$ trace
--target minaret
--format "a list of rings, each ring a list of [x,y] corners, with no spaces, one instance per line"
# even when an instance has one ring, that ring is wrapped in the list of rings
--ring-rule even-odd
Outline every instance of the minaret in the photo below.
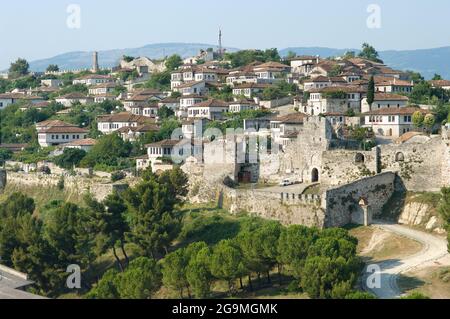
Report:
[[[97,73],[99,70],[98,57],[98,53],[96,50],[93,54],[93,64],[92,71],[93,73]]]
[[[222,39],[222,32],[220,27],[219,30],[219,48],[218,53],[221,58],[223,55]]]

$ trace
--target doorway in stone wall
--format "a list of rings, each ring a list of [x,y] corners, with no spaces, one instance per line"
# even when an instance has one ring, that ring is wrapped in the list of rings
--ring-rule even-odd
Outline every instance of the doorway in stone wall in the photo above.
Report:
[[[319,182],[319,172],[317,168],[315,168],[312,170],[311,177],[311,181],[312,183],[316,183]]]

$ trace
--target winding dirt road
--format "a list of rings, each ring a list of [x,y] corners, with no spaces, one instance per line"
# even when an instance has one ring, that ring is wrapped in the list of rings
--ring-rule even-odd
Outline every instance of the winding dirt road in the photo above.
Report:
[[[399,298],[402,294],[398,286],[397,281],[400,274],[408,272],[412,270],[420,269],[432,266],[437,264],[444,265],[450,265],[450,257],[447,250],[447,242],[443,237],[439,237],[428,233],[412,229],[408,227],[396,224],[390,224],[385,222],[377,221],[373,225],[382,229],[414,240],[422,244],[423,248],[419,253],[404,258],[387,260],[376,264],[380,267],[381,271],[380,275],[381,285],[377,287],[373,288],[374,278],[372,268],[372,273],[368,273],[368,267],[371,265],[366,266],[365,276],[363,279],[363,285],[366,290],[376,295],[382,299],[392,299]]]

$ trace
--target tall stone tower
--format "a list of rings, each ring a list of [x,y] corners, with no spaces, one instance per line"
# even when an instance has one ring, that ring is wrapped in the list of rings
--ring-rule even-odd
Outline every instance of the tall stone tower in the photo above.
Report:
[[[97,73],[99,70],[98,56],[98,52],[96,51],[94,52],[93,53],[93,64],[92,71],[93,73]]]
[[[218,49],[218,53],[219,57],[223,57],[224,52],[222,42],[222,31],[220,27],[219,29],[219,35],[218,44],[219,48]]]

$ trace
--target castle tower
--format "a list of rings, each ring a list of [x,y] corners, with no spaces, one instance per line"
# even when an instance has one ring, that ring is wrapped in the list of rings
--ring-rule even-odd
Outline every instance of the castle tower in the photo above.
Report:
[[[99,71],[98,56],[98,52],[96,51],[94,52],[93,53],[93,64],[92,71],[93,73],[97,73]]]

